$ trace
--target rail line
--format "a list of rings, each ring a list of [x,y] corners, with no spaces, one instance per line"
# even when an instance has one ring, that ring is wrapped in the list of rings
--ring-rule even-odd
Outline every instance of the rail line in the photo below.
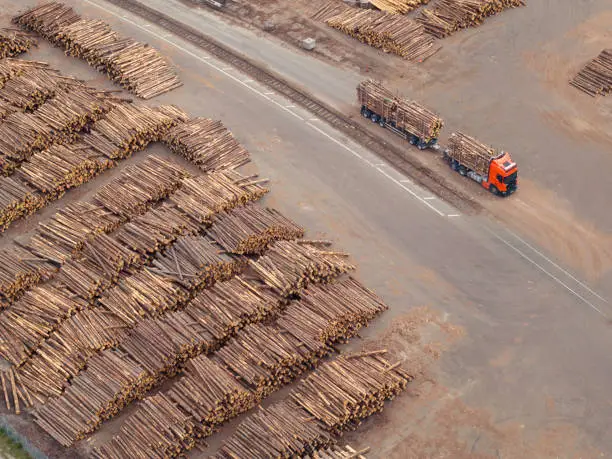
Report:
[[[377,135],[304,91],[287,82],[281,77],[263,68],[246,57],[230,49],[213,38],[167,15],[134,0],[104,0],[110,3],[158,25],[196,46],[262,84],[272,89],[294,103],[303,107],[345,135],[378,155],[406,175],[463,211],[480,212],[484,208],[470,196],[455,187],[449,185],[444,177],[432,171],[408,156],[397,146],[389,143],[381,136]]]

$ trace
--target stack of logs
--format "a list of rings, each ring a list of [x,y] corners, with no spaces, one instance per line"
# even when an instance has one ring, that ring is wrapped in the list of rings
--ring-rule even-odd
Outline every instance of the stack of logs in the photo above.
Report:
[[[208,231],[209,235],[227,251],[236,254],[263,254],[273,241],[298,239],[303,236],[305,230],[276,210],[255,205],[248,205],[226,213],[220,214]]]
[[[57,270],[57,267],[44,258],[36,256],[26,249],[18,246],[16,246],[0,249],[0,311],[11,304],[29,288],[37,283],[50,279]]]
[[[219,121],[203,118],[193,118],[186,122],[180,123],[168,132],[165,141],[175,153],[179,154],[205,171],[210,171],[224,169],[232,169],[242,166],[250,161],[250,156],[247,150],[237,141],[229,130]]]
[[[13,22],[38,33],[53,43],[64,48],[68,54],[84,59],[91,65],[106,72],[111,79],[142,98],[149,99],[178,87],[182,85],[175,71],[161,54],[153,48],[117,33],[104,21],[83,19],[70,8],[60,2],[52,2],[34,8],[13,18]]]
[[[433,7],[420,10],[416,20],[423,25],[428,33],[437,38],[444,38],[454,33],[458,30],[479,25],[488,17],[501,12],[509,8],[513,8],[526,5],[524,0],[438,0]]]
[[[280,241],[275,243],[268,252],[256,260],[250,260],[250,266],[270,287],[280,295],[287,298],[297,295],[311,283],[326,282],[341,274],[356,268],[348,262],[346,253],[321,248],[321,243],[317,241],[289,241]]]
[[[378,9],[388,13],[399,14],[406,14],[415,9],[420,7],[420,6],[429,2],[429,0],[370,0],[371,4]]]
[[[36,46],[36,40],[30,35],[14,29],[0,29],[0,59],[8,57],[13,57],[26,52],[33,46]]]
[[[340,357],[324,364],[301,382],[298,388],[291,393],[290,399],[275,403],[266,409],[262,408],[241,422],[234,434],[224,441],[214,458],[221,459],[247,459],[253,457],[317,457],[318,450],[325,450],[333,444],[333,436],[347,429],[355,427],[365,418],[383,409],[384,402],[398,395],[412,378],[397,364],[391,364],[379,355],[382,351],[374,351],[347,357]]]
[[[570,82],[571,85],[588,94],[594,97],[598,95],[606,95],[612,92],[612,49],[605,49],[598,56],[581,69],[578,73]]]
[[[326,24],[370,45],[381,49],[385,52],[390,52],[412,61],[421,62],[435,54],[440,48],[434,41],[431,35],[426,32],[422,24],[416,22],[403,15],[394,14],[371,10],[364,10],[350,8],[326,20]]]

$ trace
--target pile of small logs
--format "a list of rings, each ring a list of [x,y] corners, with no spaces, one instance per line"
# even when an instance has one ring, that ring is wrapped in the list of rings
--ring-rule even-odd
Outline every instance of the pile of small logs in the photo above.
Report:
[[[111,440],[92,452],[92,457],[98,459],[169,458],[176,457],[195,446],[195,439],[200,428],[190,415],[185,414],[176,404],[165,395],[160,393],[144,399],[139,405],[134,413],[130,415],[122,425],[118,434]]]
[[[23,60],[19,59],[6,58],[0,60],[0,89],[11,79],[24,73],[36,69],[48,69],[49,67],[47,63],[43,62]]]
[[[164,160],[154,156],[148,156],[144,162],[127,168],[118,177],[99,189],[94,197],[94,202],[98,203],[111,212],[123,218],[144,213],[152,204],[165,198],[178,188],[182,180],[189,175],[186,169],[172,161]]]
[[[29,185],[11,177],[0,177],[0,232],[5,231],[13,222],[34,212],[45,206],[47,201],[45,197],[34,188]]]
[[[82,136],[83,142],[111,159],[123,159],[129,157],[133,152],[143,150],[150,142],[161,141],[170,127],[174,125],[184,117],[184,113],[171,107],[160,107],[152,108],[141,105],[131,104],[116,104],[110,112],[101,120],[97,122],[91,132]]]
[[[146,100],[181,86],[182,84],[175,71],[161,54],[156,49],[127,37],[123,37],[114,31],[104,21],[83,19],[70,8],[58,2],[52,2],[32,9],[13,18],[13,22],[37,32],[53,43],[64,48],[68,54],[84,59],[92,66],[107,73],[110,79]]]
[[[370,0],[371,4],[378,9],[384,11],[388,13],[399,14],[405,14],[429,2],[429,0]]]
[[[28,408],[34,405],[27,388],[22,383],[18,372],[12,366],[7,369],[0,369],[0,381],[2,388],[4,404],[7,410],[13,411],[17,414],[21,414],[21,408]]]
[[[509,8],[513,8],[526,5],[524,0],[438,0],[433,7],[420,10],[416,20],[424,26],[427,33],[437,38],[444,38],[454,33],[458,30],[479,25],[488,17],[501,12]]]
[[[357,88],[357,97],[360,104],[385,118],[387,122],[391,122],[398,128],[417,136],[425,142],[437,139],[443,126],[443,121],[437,114],[415,101],[412,101],[396,96],[379,81],[370,79],[360,82]]]
[[[37,45],[36,40],[30,35],[14,29],[8,29],[4,28],[0,30],[0,59],[8,57],[13,57],[26,52],[33,46]]]
[[[225,254],[214,241],[207,236],[185,236],[178,239],[165,253],[153,260],[151,270],[170,279],[188,289],[192,290],[211,287],[215,282],[229,279],[242,270],[246,263],[243,259]]]
[[[100,351],[117,345],[126,335],[126,326],[114,316],[98,309],[85,309],[78,312],[61,323],[55,332],[51,334],[49,338],[43,341],[30,358],[21,366],[19,370],[23,383],[29,390],[33,398],[39,403],[43,403],[50,397],[56,397],[62,394],[68,381],[78,375],[85,365],[88,359]]]
[[[280,308],[279,298],[263,286],[238,276],[227,281],[217,283],[209,289],[202,290],[193,298],[184,311],[191,317],[193,322],[198,321],[214,338],[218,343],[222,344],[235,335],[248,324],[261,322],[277,312]]]
[[[15,365],[21,365],[53,331],[57,329],[62,320],[80,310],[85,309],[86,303],[76,298],[64,289],[51,283],[47,283],[36,287],[26,293],[8,309],[0,312],[0,340],[3,344],[0,348],[0,356]]]
[[[324,22],[329,19],[351,8],[344,3],[338,1],[327,1],[311,15],[311,19],[317,21]]]
[[[191,162],[197,165],[204,171],[208,171],[240,167],[250,161],[250,156],[247,150],[237,141],[229,130],[219,121],[203,118],[194,118],[186,122],[178,124],[168,132],[164,141],[169,145],[172,151],[184,157]]]
[[[340,357],[323,364],[314,372],[300,382],[297,388],[292,391],[291,398],[316,420],[324,424],[329,431],[335,434],[356,427],[364,418],[383,410],[385,401],[393,398],[400,393],[413,378],[402,369],[399,362],[392,364],[380,355],[381,351],[371,351],[347,357]]]
[[[141,263],[140,255],[126,247],[110,235],[100,234],[90,241],[85,243],[83,250],[69,261],[63,265],[55,279],[57,283],[66,287],[74,294],[86,301],[93,302],[105,291],[117,282],[122,271]]]
[[[269,191],[260,185],[264,180],[256,180],[252,177],[244,177],[234,170],[223,170],[209,173],[205,175],[191,178],[184,180],[180,190],[171,196],[168,201],[190,217],[196,225],[210,225],[215,214],[258,200]]]
[[[255,205],[247,205],[219,215],[207,233],[221,245],[226,251],[237,254],[262,254],[273,241],[298,239],[303,236],[305,230],[276,210]]]
[[[381,49],[385,52],[391,52],[409,60],[421,62],[435,54],[441,47],[434,42],[433,37],[427,33],[422,25],[402,15],[380,12],[380,11],[349,8],[343,12],[326,20],[326,24],[370,45]]]
[[[235,432],[223,442],[218,452],[213,458],[218,459],[282,458],[305,457],[313,457],[317,450],[324,449],[332,445],[333,439],[320,423],[311,421],[303,410],[290,401],[280,401],[267,408],[261,408],[242,421]]]
[[[485,144],[478,140],[461,132],[453,132],[449,138],[449,147],[451,158],[460,159],[462,163],[469,165],[472,170],[482,175],[487,176],[490,165],[490,159],[498,155],[494,148]]]
[[[35,68],[7,81],[0,92],[0,99],[22,111],[32,112],[42,105],[45,101],[56,95],[57,91],[68,90],[72,89],[77,85],[81,90],[84,86],[82,82],[73,78],[60,76],[59,72],[46,68]]]
[[[612,49],[605,49],[596,58],[592,60],[584,67],[577,74],[570,82],[571,85],[588,94],[594,97],[598,95],[606,95],[612,92]]]
[[[279,241],[274,244],[269,251],[258,259],[249,261],[251,267],[267,284],[283,297],[290,297],[294,295],[299,295],[301,291],[311,283],[327,282],[341,274],[356,268],[346,260],[348,255],[342,252],[327,250],[315,241]]]
[[[341,447],[337,445],[332,445],[328,447],[317,451],[312,455],[313,459],[368,459],[363,455],[370,451],[369,447],[359,450],[357,450],[347,444]]]
[[[135,388],[143,386],[148,376],[145,370],[139,365],[128,357],[112,350],[106,350],[90,359],[86,369],[76,378],[72,382],[62,395],[49,401],[34,412],[34,421],[66,448],[97,428],[101,422],[113,416],[133,399]]]
[[[288,330],[300,340],[305,341],[314,338],[319,341],[331,345],[345,341],[355,335],[361,327],[366,326],[375,316],[389,308],[372,292],[366,288],[353,278],[349,277],[343,280],[327,284],[311,286],[303,292],[299,301],[291,303],[277,321],[278,325]]]
[[[27,250],[18,246],[0,249],[0,309],[3,309],[12,303],[21,296],[21,294],[37,283],[50,279],[57,270],[56,266],[44,259],[33,254]]]
[[[324,344],[313,341],[307,343],[300,341],[283,329],[270,325],[255,324],[246,326],[240,334],[214,354],[213,359],[228,369],[248,388],[254,392],[258,398],[264,398],[284,384],[290,382],[329,353],[329,349]]]
[[[97,156],[86,146],[78,142],[70,145],[53,145],[49,148],[35,155],[16,172],[16,177],[35,188],[49,200],[55,200],[62,196],[68,189],[80,186],[103,171],[113,166],[114,162],[102,156]]]

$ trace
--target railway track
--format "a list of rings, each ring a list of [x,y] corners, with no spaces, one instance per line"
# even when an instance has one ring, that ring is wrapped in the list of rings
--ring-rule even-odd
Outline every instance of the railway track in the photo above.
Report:
[[[424,187],[432,191],[464,212],[479,212],[483,210],[481,205],[463,191],[448,183],[445,177],[432,171],[408,155],[399,147],[387,141],[360,124],[318,100],[307,92],[291,84],[267,69],[220,43],[213,38],[167,15],[149,7],[135,0],[105,0],[108,2],[158,25],[205,51],[211,55],[277,92],[294,103],[303,107],[361,145],[369,149]]]

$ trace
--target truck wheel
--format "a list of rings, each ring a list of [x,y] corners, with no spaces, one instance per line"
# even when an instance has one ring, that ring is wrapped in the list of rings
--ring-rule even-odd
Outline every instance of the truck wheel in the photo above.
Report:
[[[384,128],[385,126],[385,122],[384,118],[381,117],[379,121],[379,125]]]
[[[489,189],[489,191],[493,194],[497,196],[500,196],[500,192],[498,188],[494,185],[492,184]]]
[[[467,170],[465,166],[460,165],[458,169],[459,174],[463,176],[466,176],[467,174]]]
[[[373,114],[371,117],[372,122],[374,123],[378,123],[380,119],[380,116],[376,114]]]
[[[371,110],[365,108],[364,112],[362,114],[364,117],[368,119],[371,118],[372,114]]]

